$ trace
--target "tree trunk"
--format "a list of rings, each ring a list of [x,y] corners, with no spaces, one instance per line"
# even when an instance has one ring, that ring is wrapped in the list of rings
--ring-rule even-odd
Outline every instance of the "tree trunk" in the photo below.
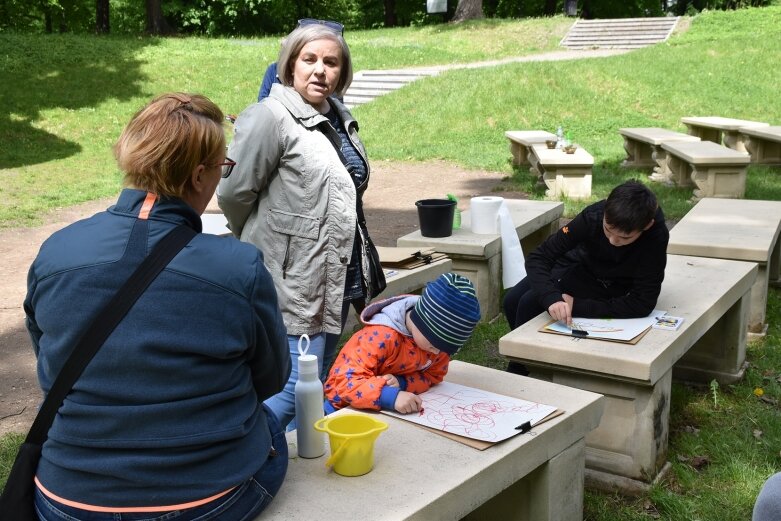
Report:
[[[396,0],[384,0],[384,23],[385,27],[394,27],[397,25],[396,6]]]
[[[172,29],[163,16],[162,12],[161,1],[163,0],[145,0],[146,8],[146,33],[154,35],[172,34]]]
[[[53,24],[52,19],[51,8],[47,6],[44,9],[44,14],[45,32],[50,35],[53,31]]]
[[[109,0],[96,0],[96,34],[109,34],[110,30],[109,13]]]
[[[478,19],[483,18],[483,11],[482,0],[459,0],[455,13],[452,20],[454,22],[459,22],[467,20]]]

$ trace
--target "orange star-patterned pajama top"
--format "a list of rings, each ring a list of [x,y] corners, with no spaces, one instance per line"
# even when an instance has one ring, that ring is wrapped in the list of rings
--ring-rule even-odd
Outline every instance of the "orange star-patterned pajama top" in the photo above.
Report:
[[[390,327],[381,325],[367,325],[353,335],[342,349],[334,363],[324,387],[327,400],[336,410],[350,405],[356,408],[378,410],[382,409],[393,410],[397,394],[402,390],[418,394],[426,391],[432,386],[442,381],[447,372],[450,356],[442,351],[436,355],[418,348],[412,338],[401,333]],[[382,376],[387,374],[395,375],[401,387],[389,387]]]

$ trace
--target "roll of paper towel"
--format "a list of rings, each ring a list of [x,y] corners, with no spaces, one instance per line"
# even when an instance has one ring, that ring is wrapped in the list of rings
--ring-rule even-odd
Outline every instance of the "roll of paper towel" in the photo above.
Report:
[[[471,229],[474,234],[499,234],[499,226],[498,221],[499,209],[504,200],[502,197],[489,196],[471,197],[470,204]]]

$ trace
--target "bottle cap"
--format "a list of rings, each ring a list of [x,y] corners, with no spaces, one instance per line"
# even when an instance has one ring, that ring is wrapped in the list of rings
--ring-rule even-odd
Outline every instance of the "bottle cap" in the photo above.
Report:
[[[298,365],[299,375],[318,375],[319,373],[318,369],[317,356],[308,354],[298,356]]]

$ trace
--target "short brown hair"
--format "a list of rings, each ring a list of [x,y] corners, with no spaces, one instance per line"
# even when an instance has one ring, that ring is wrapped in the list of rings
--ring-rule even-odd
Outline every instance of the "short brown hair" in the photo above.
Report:
[[[289,86],[293,86],[293,66],[301,51],[305,45],[313,41],[327,39],[338,43],[341,50],[341,67],[340,76],[334,92],[337,96],[343,96],[353,80],[353,71],[349,49],[342,35],[327,26],[320,24],[313,24],[298,27],[291,32],[282,43],[277,63],[277,72],[282,84]]]
[[[182,93],[167,93],[158,96],[135,114],[123,131],[114,147],[114,153],[120,169],[125,173],[124,181],[126,185],[165,196],[183,197],[190,174],[200,164],[214,164],[220,160],[219,154],[225,149],[224,115],[216,105],[203,95]]]

